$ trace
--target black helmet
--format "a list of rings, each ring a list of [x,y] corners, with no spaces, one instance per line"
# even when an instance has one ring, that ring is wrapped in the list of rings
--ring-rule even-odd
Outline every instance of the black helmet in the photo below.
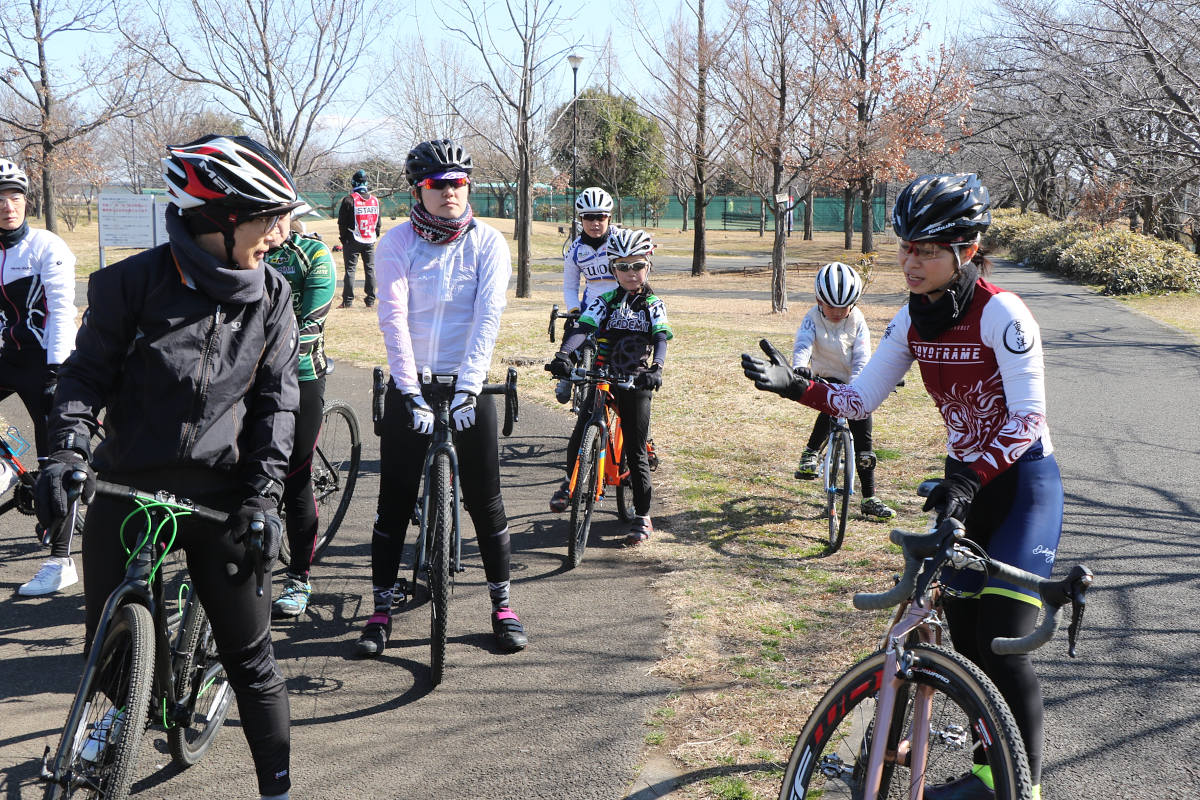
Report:
[[[469,175],[473,169],[472,158],[459,143],[450,139],[440,139],[420,143],[408,153],[405,163],[405,175],[411,185],[415,185],[426,177],[444,172],[461,172]]]
[[[989,226],[991,221],[989,193],[974,173],[923,175],[904,188],[897,198],[892,215],[894,231],[901,240],[949,243],[975,241]]]
[[[351,184],[353,187],[364,186],[368,185],[368,180],[366,172],[359,168],[353,175],[351,179]]]

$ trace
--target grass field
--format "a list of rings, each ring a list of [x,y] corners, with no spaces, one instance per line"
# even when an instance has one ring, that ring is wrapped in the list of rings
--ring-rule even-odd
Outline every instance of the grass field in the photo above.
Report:
[[[812,266],[842,256],[840,234],[823,234],[813,243],[789,240],[791,307],[785,314],[772,314],[761,294],[770,288],[767,274],[662,275],[651,280],[664,300],[677,338],[671,343],[663,389],[654,400],[653,433],[662,461],[654,486],[665,510],[655,516],[656,536],[623,557],[653,561],[661,567],[656,587],[667,619],[664,653],[654,670],[681,687],[645,724],[646,757],[668,757],[681,773],[704,772],[679,792],[687,798],[774,798],[795,736],[824,687],[857,658],[874,649],[884,625],[882,616],[853,611],[848,598],[856,590],[886,586],[899,565],[897,549],[886,541],[890,526],[853,518],[842,551],[826,557],[819,491],[813,483],[793,480],[792,472],[816,412],[753,389],[741,374],[738,357],[765,336],[787,351],[797,324],[809,307]],[[899,510],[896,526],[916,529],[925,524],[914,489],[922,479],[940,472],[945,440],[940,418],[914,372],[875,416],[879,495]],[[493,377],[509,364],[520,366],[522,402],[539,402],[562,413],[540,368],[554,348],[545,338],[546,318],[559,292],[540,289],[531,299],[510,298],[494,360]],[[328,348],[333,356],[366,366],[384,362],[375,315],[358,308],[334,311],[327,325]],[[898,270],[884,257],[862,304],[876,339],[905,295]],[[1176,296],[1126,301],[1152,316],[1200,334],[1200,297]],[[713,251],[766,256],[770,237],[711,231]],[[562,244],[555,224],[537,223],[533,255],[549,263]],[[64,236],[79,256],[82,271],[96,267],[94,227]],[[656,231],[662,254],[690,254],[691,232]],[[332,221],[311,226],[335,242]],[[511,222],[496,220],[496,225],[511,232]]]

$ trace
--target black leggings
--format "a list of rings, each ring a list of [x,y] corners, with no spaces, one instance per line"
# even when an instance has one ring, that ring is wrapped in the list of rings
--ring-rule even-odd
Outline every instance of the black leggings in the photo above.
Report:
[[[306,576],[311,568],[313,553],[318,530],[318,516],[312,484],[312,460],[322,421],[326,378],[323,376],[314,380],[301,382],[299,408],[297,412],[292,456],[289,465],[289,472],[284,483],[283,501],[286,514],[287,534],[290,552],[289,572]]]
[[[398,576],[407,530],[418,496],[425,455],[432,437],[414,432],[410,427],[411,416],[402,393],[390,383],[385,398],[384,431],[381,438],[380,487],[375,526],[372,538],[372,582],[375,587],[391,587]],[[509,581],[510,545],[507,519],[500,488],[496,408],[491,395],[480,395],[477,400],[475,425],[463,432],[453,431],[463,502],[473,522],[487,580],[492,584]],[[427,387],[422,391],[433,407],[432,395],[438,390]]]
[[[620,416],[624,450],[630,470],[630,480],[634,497],[635,514],[645,516],[649,514],[652,498],[651,474],[646,446],[649,430],[653,391],[646,389],[625,390],[613,387],[612,392]],[[586,411],[579,414],[568,444],[567,457],[567,476],[574,470],[583,434],[591,417],[592,401],[585,403]]]
[[[262,597],[257,597],[254,573],[245,567],[245,547],[232,541],[225,528],[190,517],[180,517],[174,549],[184,548],[191,581],[211,621],[214,638],[237,699],[242,725],[255,765],[261,795],[281,794],[290,788],[290,715],[287,687],[275,661],[270,636],[271,593],[266,586]],[[126,555],[119,536],[122,520],[134,506],[128,501],[97,497],[89,507],[84,528],[83,555],[86,613],[85,648],[90,648],[106,598],[124,580]],[[141,530],[137,517],[130,521],[126,540],[132,543]],[[211,498],[194,498],[202,504],[218,504]],[[239,570],[226,569],[229,564],[241,565]]]
[[[857,461],[856,465],[862,498],[872,497],[875,493],[873,440],[873,425],[872,416],[868,415],[865,419],[848,419],[848,426],[851,432]],[[807,448],[818,452],[825,443],[832,425],[832,420],[829,415],[822,412],[818,415],[808,441]]]
[[[1043,754],[1043,735],[1044,711],[1039,681],[1029,654],[1000,656],[991,650],[991,641],[996,637],[1019,637],[1029,634],[1036,625],[1039,609],[1031,603],[997,594],[985,594],[976,599],[945,597],[943,603],[954,647],[983,670],[995,684],[1012,711],[1026,745],[1033,784],[1040,785]],[[977,756],[977,763],[986,763],[981,757]]]
[[[48,440],[47,417],[49,410],[49,402],[44,392],[46,381],[45,351],[38,350],[35,358],[16,360],[0,357],[0,402],[15,393],[19,396],[32,421],[36,456],[42,458],[48,456]],[[63,558],[69,556],[71,530],[69,525],[59,526],[59,533],[51,543],[51,556]],[[28,469],[37,469],[34,459],[26,455],[22,463]]]

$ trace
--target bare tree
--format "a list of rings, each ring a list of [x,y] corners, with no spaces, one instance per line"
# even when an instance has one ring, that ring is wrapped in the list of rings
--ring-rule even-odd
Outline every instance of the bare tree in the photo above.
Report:
[[[58,212],[55,190],[56,149],[117,119],[140,114],[148,95],[148,71],[139,57],[121,48],[94,47],[81,55],[72,77],[52,65],[48,54],[67,33],[86,33],[100,41],[113,31],[107,0],[77,0],[71,3],[52,0],[3,0],[0,4],[0,59],[9,63],[0,74],[5,102],[0,102],[0,120],[14,136],[8,143],[15,150],[25,152],[41,179],[43,215],[48,229],[56,232]]]
[[[343,144],[357,137],[350,128],[370,93],[361,89],[385,82],[388,76],[376,66],[359,70],[362,53],[368,53],[383,29],[378,23],[387,12],[380,0],[328,0],[322,3],[292,3],[285,0],[156,0],[143,19],[127,17],[119,22],[130,48],[153,60],[175,80],[211,90],[215,101],[231,116],[248,119],[292,171],[302,176]],[[363,99],[338,123],[329,124],[329,108],[353,84]]]

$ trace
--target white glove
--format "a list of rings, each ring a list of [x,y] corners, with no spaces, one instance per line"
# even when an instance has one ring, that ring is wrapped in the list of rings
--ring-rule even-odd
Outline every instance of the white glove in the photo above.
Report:
[[[476,398],[474,394],[467,392],[456,392],[452,401],[451,414],[456,431],[463,431],[473,426],[476,420]]]
[[[410,427],[419,434],[431,434],[434,426],[434,413],[432,409],[420,394],[406,395],[412,417]]]

